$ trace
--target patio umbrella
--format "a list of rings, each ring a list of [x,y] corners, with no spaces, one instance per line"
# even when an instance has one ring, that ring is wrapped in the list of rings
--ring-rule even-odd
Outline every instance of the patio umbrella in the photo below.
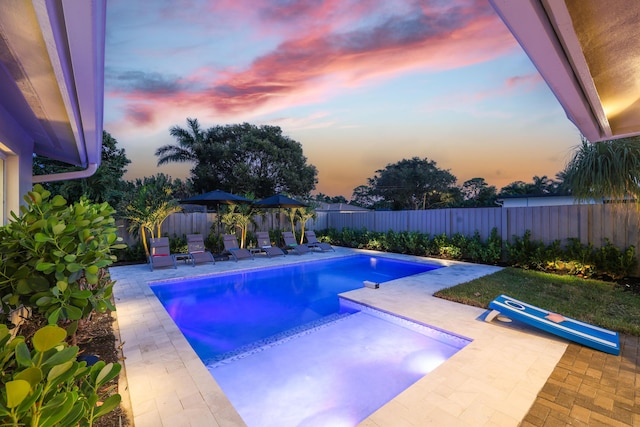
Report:
[[[278,224],[277,229],[280,230],[280,208],[288,208],[307,207],[308,205],[302,202],[284,195],[280,194],[277,194],[253,203],[254,206],[260,208],[274,208],[278,209]]]
[[[180,204],[189,204],[205,206],[208,208],[215,208],[216,212],[216,216],[218,223],[218,241],[220,241],[220,235],[221,221],[219,213],[219,209],[220,205],[249,204],[253,202],[249,199],[220,190],[215,190],[195,196],[179,201]],[[220,249],[219,245],[218,249]]]
[[[307,207],[308,205],[304,203],[294,199],[281,194],[277,194],[272,196],[253,203],[255,206],[263,208],[286,208]]]

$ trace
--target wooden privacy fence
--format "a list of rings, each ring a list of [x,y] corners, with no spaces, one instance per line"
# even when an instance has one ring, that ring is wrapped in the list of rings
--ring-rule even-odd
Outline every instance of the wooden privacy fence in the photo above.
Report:
[[[508,208],[478,208],[405,211],[376,211],[352,213],[319,212],[315,221],[309,220],[305,227],[310,230],[321,230],[329,228],[340,230],[346,228],[385,232],[391,230],[398,231],[414,231],[434,235],[445,234],[449,236],[458,233],[471,237],[478,230],[482,239],[486,239],[495,227],[503,240],[510,240],[514,235],[521,237],[527,230],[531,231],[531,238],[548,244],[558,239],[563,243],[569,238],[577,238],[584,244],[592,243],[596,248],[604,245],[606,239],[621,249],[633,245],[639,248],[638,214],[632,206],[622,207],[609,204],[594,205],[576,205]],[[197,233],[208,235],[212,225],[216,220],[215,213],[175,213],[168,217],[162,228],[162,233],[170,236]],[[256,230],[270,230],[278,227],[275,213],[264,217],[256,216]],[[124,226],[120,228],[120,236],[129,244],[135,242]],[[290,226],[282,213],[279,228],[288,230]]]

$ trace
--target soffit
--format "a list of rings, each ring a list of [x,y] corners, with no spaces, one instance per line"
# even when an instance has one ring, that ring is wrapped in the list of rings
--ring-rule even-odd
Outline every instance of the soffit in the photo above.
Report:
[[[98,162],[101,149],[103,88],[104,22],[104,5],[103,1],[64,0],[53,2],[42,0],[27,1],[0,1],[0,105],[11,117],[24,136],[24,140],[33,141],[33,152],[68,163],[85,167],[90,163]]]
[[[526,1],[490,0],[495,9],[534,64],[565,110],[568,117],[590,141],[612,139],[640,134],[640,25],[640,3],[635,0],[530,0]]]

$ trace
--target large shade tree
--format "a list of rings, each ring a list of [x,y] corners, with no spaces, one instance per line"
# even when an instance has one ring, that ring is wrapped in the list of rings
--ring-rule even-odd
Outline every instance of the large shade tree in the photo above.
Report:
[[[577,200],[584,201],[595,199],[625,200],[629,198],[640,200],[640,137],[632,137],[594,143],[590,143],[586,138],[582,137],[581,143],[576,149],[572,158],[568,163],[563,173],[565,185],[570,189],[571,193]]]
[[[372,189],[373,194],[381,197],[392,204],[392,209],[396,210],[411,209],[427,209],[440,208],[455,204],[460,193],[459,189],[455,188],[456,177],[447,170],[439,169],[435,161],[423,158],[414,157],[410,159],[404,159],[394,164],[388,164],[385,169],[378,170],[373,178],[368,179],[369,185]]]
[[[300,143],[284,135],[280,127],[274,126],[257,126],[247,123],[213,127],[203,131],[196,119],[187,119],[188,129],[173,126],[169,132],[177,139],[177,144],[160,147],[156,152],[159,166],[170,162],[189,162],[194,164],[191,170],[191,180],[194,192],[199,193],[218,189],[236,194],[253,193],[257,199],[268,197],[276,193],[285,193],[299,195],[307,195],[314,189],[317,182],[317,171],[314,165],[308,165]]]

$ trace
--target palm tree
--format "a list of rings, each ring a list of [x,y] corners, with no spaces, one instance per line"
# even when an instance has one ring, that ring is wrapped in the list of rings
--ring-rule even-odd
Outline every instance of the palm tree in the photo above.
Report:
[[[176,138],[178,143],[177,145],[165,145],[158,148],[155,153],[159,158],[157,162],[158,166],[172,162],[191,162],[198,163],[200,159],[199,155],[207,139],[207,132],[202,130],[197,119],[187,118],[188,129],[184,129],[178,126],[174,126],[170,128],[170,135]]]
[[[239,229],[241,234],[240,243],[240,247],[244,249],[246,242],[246,238],[249,225],[255,222],[253,218],[254,214],[253,207],[250,205],[229,205],[228,212],[222,216],[222,221],[230,232],[234,227]]]
[[[301,232],[300,243],[302,245],[305,231],[305,226],[306,222],[310,219],[316,219],[317,215],[313,207],[309,206],[309,207],[298,208],[298,218],[300,222],[301,226]]]
[[[601,198],[608,198],[612,200],[623,200],[630,197],[640,200],[640,137],[632,137],[609,141],[591,143],[583,136],[582,141],[564,170],[565,182],[576,200],[583,201]]]

